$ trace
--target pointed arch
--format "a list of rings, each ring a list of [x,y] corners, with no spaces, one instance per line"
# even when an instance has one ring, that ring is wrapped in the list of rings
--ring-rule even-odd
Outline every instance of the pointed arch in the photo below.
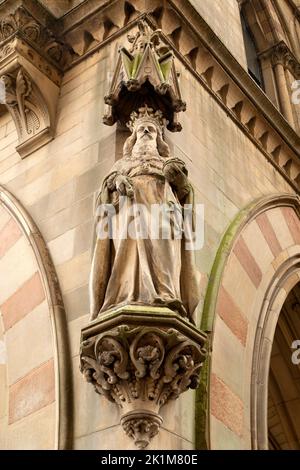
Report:
[[[53,425],[53,436],[43,440],[41,446],[57,449],[67,449],[72,447],[72,397],[71,368],[65,311],[57,277],[47,246],[37,226],[19,201],[4,187],[0,185],[0,272],[0,308],[4,329],[4,336],[10,344],[7,355],[7,362],[9,374],[9,403],[7,413],[7,434],[17,426],[21,426],[21,441],[15,444],[27,448],[32,448],[39,437],[36,435],[30,440],[30,432],[27,428],[32,427],[34,415],[48,409],[47,417]],[[20,350],[17,354],[17,360],[13,365],[9,354],[15,351],[16,342],[20,342]],[[36,433],[48,433],[41,422]],[[42,327],[39,331],[33,330],[30,322],[34,322],[35,326]],[[3,446],[10,446],[9,441]],[[36,386],[37,392],[34,397]]]
[[[267,405],[267,376],[269,372],[271,348],[276,325],[282,305],[294,283],[300,280],[300,210],[299,197],[291,195],[274,195],[257,201],[241,211],[228,229],[220,245],[211,274],[205,301],[201,329],[211,332],[211,356],[207,375],[209,384],[208,407],[209,447],[213,449],[219,448],[218,436],[222,436],[228,447],[233,449],[268,448],[266,427]]]

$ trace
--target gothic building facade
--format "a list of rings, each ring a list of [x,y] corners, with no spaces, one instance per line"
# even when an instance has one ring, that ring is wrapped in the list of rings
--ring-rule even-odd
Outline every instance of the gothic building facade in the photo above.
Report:
[[[0,449],[133,449],[146,446],[150,449],[300,449],[300,0],[0,0]],[[196,267],[200,274],[196,287],[190,272],[182,260],[180,288],[188,303],[197,289],[199,301],[193,322],[179,316],[177,304],[159,307],[130,305],[91,322],[89,284],[95,241],[95,210],[102,182],[121,159],[131,135],[126,123],[134,111],[136,122],[147,122],[145,133],[155,133],[160,157],[166,152],[193,187],[194,203],[203,207],[203,242],[195,252]],[[122,290],[129,293],[132,256],[126,247],[111,287],[117,297]],[[163,275],[176,264],[171,255],[165,260],[153,245],[146,254],[146,264],[136,267],[141,286],[145,280],[151,249],[160,254]],[[100,251],[96,265],[111,270],[117,256]],[[159,116],[166,117],[167,127],[155,125]],[[118,188],[126,183],[108,182]],[[147,278],[151,285],[155,273]]]

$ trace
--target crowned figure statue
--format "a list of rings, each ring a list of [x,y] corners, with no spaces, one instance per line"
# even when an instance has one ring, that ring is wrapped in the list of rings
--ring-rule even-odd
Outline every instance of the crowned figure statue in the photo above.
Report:
[[[193,316],[199,300],[199,274],[195,267],[193,250],[186,248],[187,239],[192,231],[193,217],[187,217],[183,207],[193,208],[193,189],[187,177],[188,173],[184,162],[178,158],[171,158],[169,147],[163,138],[164,120],[161,111],[154,111],[146,105],[132,113],[128,126],[132,133],[124,144],[123,157],[115,163],[103,182],[97,201],[96,236],[90,280],[90,295],[91,321],[108,310],[127,305],[167,307],[194,323]]]

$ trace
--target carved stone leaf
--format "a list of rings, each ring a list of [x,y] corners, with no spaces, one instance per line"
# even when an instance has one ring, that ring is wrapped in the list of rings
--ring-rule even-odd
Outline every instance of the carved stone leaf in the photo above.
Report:
[[[16,21],[15,20],[14,15],[10,14],[8,17],[1,21],[0,27],[1,35],[1,39],[5,39],[14,33],[14,32],[17,27]]]
[[[142,330],[136,337],[132,343],[130,349],[130,356],[133,363],[136,369],[135,373],[136,377],[140,378],[144,377],[149,369],[150,375],[153,379],[157,379],[161,375],[157,372],[163,361],[164,357],[164,346],[163,341],[158,334],[151,333],[146,330]]]
[[[99,366],[96,360],[90,357],[85,356],[82,358],[85,363],[85,367],[83,367],[83,371],[85,376],[88,381],[94,382],[98,385],[100,385],[103,390],[110,390],[112,386],[116,381],[115,375],[110,371],[103,371],[103,367]],[[88,369],[92,370],[92,374],[86,372],[87,368]],[[92,376],[92,380],[88,380],[91,378]]]
[[[30,80],[22,70],[23,69],[20,69],[17,75],[16,82],[16,89],[17,93],[18,101],[30,95],[32,89]]]
[[[98,359],[104,372],[104,368],[109,375],[110,375],[113,370],[113,375],[110,377],[116,376],[121,379],[127,379],[129,375],[127,371],[128,355],[126,351],[120,342],[110,336],[104,336],[97,341],[95,345],[95,354]],[[109,369],[111,372],[108,372]]]
[[[33,41],[37,41],[39,39],[40,35],[40,27],[37,23],[33,21],[29,21],[23,29],[23,32],[29,39]]]
[[[91,337],[87,336],[81,345],[81,369],[86,379],[94,385],[96,391],[119,405],[122,414],[121,423],[128,436],[134,439],[137,448],[145,448],[160,428],[162,419],[159,413],[160,407],[166,404],[168,400],[177,398],[180,394],[189,388],[195,388],[198,383],[198,374],[205,357],[204,346],[205,338],[199,334],[199,343],[193,342],[189,336],[173,328],[159,328],[159,323],[155,326],[137,326],[130,327],[122,323],[114,328],[107,329],[107,334],[102,332]]]
[[[173,381],[176,376],[176,384],[179,378],[181,381],[184,376],[187,377],[182,382],[181,387],[183,392],[189,385],[189,376],[194,372],[195,368],[198,368],[198,364],[202,362],[202,358],[199,353],[198,348],[193,347],[189,342],[183,342],[171,350],[168,355],[165,362],[165,371],[164,382],[168,383]],[[190,351],[192,347],[194,351]],[[178,386],[174,384],[175,388]],[[173,389],[173,383],[172,386]]]
[[[13,106],[17,104],[17,99],[13,84],[14,80],[10,75],[3,75],[2,77],[1,75],[1,80],[4,84],[5,88],[5,103],[10,106]]]

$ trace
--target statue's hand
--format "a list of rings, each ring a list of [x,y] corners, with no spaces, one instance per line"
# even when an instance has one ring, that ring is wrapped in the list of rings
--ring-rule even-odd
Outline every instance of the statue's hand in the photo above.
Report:
[[[181,175],[181,169],[176,165],[169,165],[164,168],[164,175],[166,179],[170,182],[174,182],[177,178],[177,177]]]
[[[183,161],[177,158],[173,158],[166,161],[163,167],[163,172],[166,179],[172,186],[176,191],[178,197],[180,201],[191,191],[191,187],[188,181],[187,174],[188,174],[187,169]]]
[[[127,196],[132,199],[134,195],[133,185],[132,184],[130,178],[127,177],[123,175],[118,175],[116,179],[115,184],[116,189],[120,195]]]
[[[173,159],[168,161],[167,161],[164,166],[163,171],[165,178],[171,183],[175,183],[176,181],[185,179],[187,172],[183,162],[181,162],[178,160]]]

